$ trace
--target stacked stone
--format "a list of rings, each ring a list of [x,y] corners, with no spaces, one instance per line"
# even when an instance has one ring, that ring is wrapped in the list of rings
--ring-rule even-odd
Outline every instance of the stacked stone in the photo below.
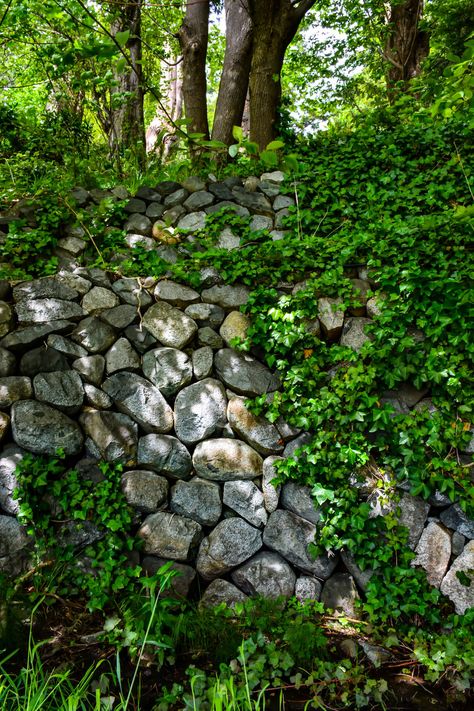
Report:
[[[0,454],[0,570],[15,572],[24,564],[29,541],[16,518],[18,503],[12,495],[16,485],[14,470],[26,451],[51,456],[61,447],[81,473],[89,476],[97,460],[124,463],[123,492],[138,516],[137,534],[143,541],[142,567],[151,573],[169,559],[179,572],[174,591],[182,596],[200,588],[204,604],[232,603],[254,594],[320,599],[328,606],[355,615],[354,602],[371,576],[358,568],[349,552],[312,558],[307,546],[317,538],[319,515],[308,488],[289,481],[280,490],[274,488],[275,462],[291,455],[311,437],[280,420],[273,424],[250,413],[244,399],[278,390],[279,378],[255,357],[231,349],[232,339],[245,337],[249,319],[238,310],[249,298],[247,287],[222,285],[212,269],[205,274],[199,292],[168,280],[116,278],[94,268],[78,267],[52,277],[13,285],[0,282],[0,434],[5,446]],[[456,573],[474,569],[474,522],[467,519],[460,507],[439,493],[427,502],[404,493],[400,506],[401,522],[410,529],[410,545],[416,553],[414,564],[426,569],[429,580],[452,599],[459,613],[474,605],[474,586],[463,586]],[[359,304],[344,314],[337,299],[316,299],[314,318],[307,322],[308,332],[358,350],[368,338],[363,329],[379,309],[374,299],[366,299],[370,284],[361,274],[352,280]],[[143,190],[133,200],[143,200],[147,212],[152,203],[174,208],[166,198],[182,190],[192,196],[206,191],[195,182]],[[426,393],[408,384],[396,391],[383,394],[400,411],[433,406]],[[388,511],[377,495],[376,481],[354,482],[373,507],[374,516]],[[87,528],[73,536],[78,547],[86,545],[97,533]],[[295,292],[306,285],[302,283],[284,287]],[[132,201],[133,215],[143,215]],[[472,454],[474,439],[465,455]]]

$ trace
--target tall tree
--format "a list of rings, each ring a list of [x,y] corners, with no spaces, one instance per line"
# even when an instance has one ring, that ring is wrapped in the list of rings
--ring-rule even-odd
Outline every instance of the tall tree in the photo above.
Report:
[[[387,75],[387,89],[392,97],[397,87],[403,90],[407,86],[408,82],[420,73],[422,60],[427,56],[429,49],[429,40],[427,32],[420,28],[420,23],[423,13],[423,0],[394,0],[390,6],[387,19],[388,31],[384,54],[384,58],[389,64]]]
[[[262,150],[275,136],[275,127],[278,107],[281,97],[281,73],[286,49],[295,35],[304,16],[317,1],[315,0],[249,0],[250,12],[253,22],[253,45],[249,84],[250,96],[250,137]]]
[[[189,122],[188,129],[189,133],[202,133],[205,138],[209,138],[209,131],[207,111],[206,83],[206,59],[208,42],[209,0],[187,0],[185,16],[179,32],[179,38],[183,60],[183,94],[186,117]]]
[[[233,139],[232,130],[234,125],[241,126],[249,83],[249,77],[252,55],[253,23],[249,9],[249,0],[225,0],[226,38],[226,45],[224,61],[212,131],[212,140],[218,140],[230,145]]]

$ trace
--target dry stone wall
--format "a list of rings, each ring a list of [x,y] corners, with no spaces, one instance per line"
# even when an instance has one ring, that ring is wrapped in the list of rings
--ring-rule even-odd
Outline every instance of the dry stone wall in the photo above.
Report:
[[[180,574],[174,581],[176,595],[199,595],[206,604],[232,603],[254,594],[318,599],[354,615],[354,601],[365,588],[371,574],[360,570],[349,553],[311,557],[307,546],[317,537],[319,516],[308,487],[290,481],[280,488],[272,486],[277,460],[293,455],[311,436],[280,420],[274,424],[249,412],[245,399],[279,390],[279,377],[254,356],[231,349],[233,338],[244,337],[249,321],[239,310],[250,296],[247,287],[223,285],[212,270],[204,276],[199,291],[168,280],[122,278],[76,264],[80,238],[68,236],[62,244],[64,267],[56,276],[14,284],[0,283],[0,437],[0,570],[13,574],[28,563],[29,540],[17,519],[15,468],[26,452],[51,456],[61,447],[83,477],[94,477],[98,460],[123,463],[122,490],[137,516],[136,534],[143,542],[140,561],[144,570],[152,572],[169,559]],[[460,507],[438,493],[427,502],[404,492],[400,506],[401,522],[410,529],[410,546],[416,553],[414,564],[425,568],[429,581],[452,599],[459,614],[474,605],[474,588],[463,586],[456,572],[474,569],[474,522],[467,519]],[[143,189],[129,203],[134,230],[145,216],[151,240],[157,216],[182,205],[185,212],[176,218],[199,226],[203,210],[233,199],[238,206],[246,201],[255,218],[266,217],[274,228],[277,213],[289,204],[279,200],[278,182],[259,181],[274,187],[270,196],[263,191],[247,193],[244,186],[206,185],[193,178],[182,185],[162,184],[154,191]],[[337,300],[321,298],[315,305],[315,316],[307,327],[330,342],[340,342],[358,350],[366,337],[364,328],[378,308],[373,298],[355,312],[345,314],[334,309]],[[402,411],[432,405],[428,395],[409,385],[383,396]],[[386,512],[386,504],[378,499],[376,483],[368,480],[361,490],[377,515]],[[79,549],[95,534],[85,528],[76,536]],[[360,273],[353,283],[364,295],[370,286]],[[85,202],[91,196],[82,190]]]

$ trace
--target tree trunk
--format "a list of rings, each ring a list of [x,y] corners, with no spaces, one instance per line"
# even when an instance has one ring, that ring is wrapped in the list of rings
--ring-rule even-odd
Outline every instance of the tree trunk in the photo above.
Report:
[[[315,0],[291,0],[250,0],[250,10],[254,25],[252,58],[249,83],[250,95],[250,138],[259,145],[261,151],[275,138],[275,125],[277,117],[277,111],[281,96],[281,80],[280,75],[286,50],[297,31],[300,23],[306,13],[314,4]]]
[[[130,30],[130,36],[126,44],[129,58],[129,63],[124,72],[117,77],[118,85],[112,92],[112,127],[109,139],[110,150],[115,154],[122,149],[130,149],[136,157],[140,167],[144,169],[146,160],[143,104],[144,96],[142,78],[141,10],[143,0],[128,0],[117,4],[116,10],[120,14],[112,24],[111,33],[114,37],[119,32]],[[118,97],[121,93],[129,94],[124,99]],[[120,104],[115,107],[115,102]]]
[[[429,39],[427,33],[419,30],[419,25],[423,12],[423,0],[402,0],[398,2],[394,2],[390,7],[388,18],[389,31],[385,47],[384,58],[390,63],[386,78],[389,95],[393,99],[398,90],[405,90],[410,80],[419,75],[422,61],[427,55],[429,50]]]
[[[167,98],[165,102],[166,115],[158,104],[156,114],[146,131],[146,146],[147,152],[155,151],[164,162],[168,158],[174,145],[178,141],[174,124],[182,117],[183,98],[182,93],[182,57],[174,57],[172,64],[168,65],[166,88]],[[161,133],[160,141],[157,140]]]
[[[179,38],[183,59],[183,94],[186,117],[189,121],[188,132],[203,134],[205,138],[209,139],[209,132],[207,112],[207,102],[206,61],[208,38],[209,0],[187,0],[185,17],[179,31]]]
[[[226,45],[223,69],[221,77],[212,133],[212,139],[221,141],[229,145],[233,142],[232,127],[241,125],[247,93],[251,60],[252,35],[253,25],[249,12],[249,0],[225,0],[226,26]]]

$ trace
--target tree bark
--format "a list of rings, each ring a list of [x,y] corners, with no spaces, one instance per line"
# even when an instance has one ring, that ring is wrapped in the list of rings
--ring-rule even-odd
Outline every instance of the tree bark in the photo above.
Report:
[[[249,82],[249,74],[251,63],[251,54],[253,30],[253,24],[249,11],[249,0],[225,0],[226,28],[226,48],[212,132],[212,139],[221,141],[229,145],[233,142],[232,127],[241,125]]]
[[[189,121],[188,132],[204,134],[204,138],[209,139],[209,132],[207,112],[207,102],[206,61],[208,38],[209,0],[187,0],[185,16],[179,32],[179,38],[183,60],[183,94],[186,117]]]
[[[163,161],[167,160],[177,139],[175,124],[182,116],[183,99],[182,84],[182,57],[174,57],[172,63],[168,66],[166,88],[167,98],[165,102],[166,110],[166,115],[158,105],[156,114],[146,131],[146,146],[147,152],[155,151]],[[162,138],[156,146],[159,134]]]
[[[389,95],[393,99],[398,90],[405,90],[410,80],[419,75],[422,61],[427,55],[429,50],[429,39],[427,33],[419,29],[419,25],[423,12],[423,0],[402,0],[398,2],[394,2],[390,7],[388,18],[389,31],[385,46],[384,57],[389,64],[386,78]]]
[[[266,0],[250,0],[250,10],[254,25],[253,40],[253,47],[249,86],[250,92],[250,138],[259,145],[261,151],[275,138],[275,126],[281,94],[281,80],[280,76],[286,50],[297,31],[303,17],[314,4],[315,0]]]
[[[137,158],[139,165],[143,168],[146,162],[143,99],[144,101],[142,66],[141,13],[143,0],[127,0],[127,2],[121,2],[114,6],[115,11],[119,13],[111,28],[111,33],[114,37],[119,32],[130,30],[130,35],[126,45],[129,55],[130,64],[123,73],[117,77],[118,85],[112,92],[112,127],[109,136],[109,144],[112,152],[116,153],[122,149],[130,149]],[[119,98],[119,94],[129,94],[124,98]],[[120,106],[114,105],[117,100]]]

